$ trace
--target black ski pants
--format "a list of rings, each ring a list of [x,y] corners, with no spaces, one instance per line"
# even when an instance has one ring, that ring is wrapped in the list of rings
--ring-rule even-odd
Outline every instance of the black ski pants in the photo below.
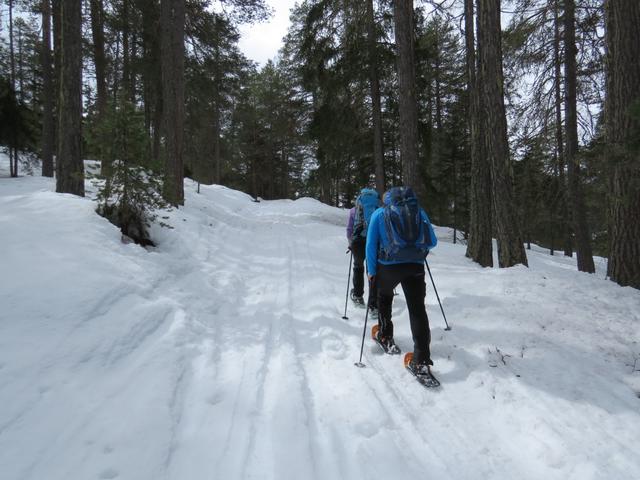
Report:
[[[418,363],[426,363],[433,365],[430,354],[430,345],[431,337],[429,323],[425,306],[426,289],[424,264],[405,263],[403,264],[385,265],[378,263],[376,281],[378,294],[379,322],[382,337],[393,337],[393,324],[391,318],[394,289],[397,285],[401,284],[405,297],[409,313],[410,323],[414,344],[414,361]]]
[[[364,296],[364,288],[365,268],[364,264],[365,258],[366,243],[363,241],[354,241],[351,245],[351,249],[353,256],[353,287],[354,295],[360,297]],[[377,303],[377,293],[375,284],[370,286],[369,292],[368,305],[371,307],[376,307]]]

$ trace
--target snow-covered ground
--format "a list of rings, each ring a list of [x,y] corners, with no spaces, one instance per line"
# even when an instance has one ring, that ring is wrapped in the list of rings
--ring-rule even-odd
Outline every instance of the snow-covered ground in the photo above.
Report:
[[[367,335],[364,353],[365,369],[357,369],[364,313],[349,307],[349,321],[342,320],[348,267],[344,234],[347,213],[312,200],[252,202],[250,196],[219,186],[203,186],[199,195],[193,182],[185,181],[186,205],[166,215],[173,229],[154,227],[155,250],[123,243],[117,229],[95,213],[92,200],[54,193],[54,181],[38,177],[6,178],[7,164],[3,155],[0,174],[0,479],[353,479],[640,479],[640,292],[605,281],[603,260],[594,276],[576,272],[574,260],[536,250],[529,252],[530,268],[482,269],[464,257],[464,246],[449,243],[450,231],[438,228],[440,244],[428,258],[452,331],[447,333],[430,284],[427,305],[432,327],[435,370],[443,385],[437,392],[424,389],[403,369],[401,357],[381,356]],[[404,351],[413,347],[402,293],[393,304],[397,343]]]

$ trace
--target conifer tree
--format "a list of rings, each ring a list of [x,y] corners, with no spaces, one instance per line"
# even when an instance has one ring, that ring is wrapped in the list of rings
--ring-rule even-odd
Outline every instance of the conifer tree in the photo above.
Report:
[[[518,219],[514,208],[512,178],[507,133],[506,116],[504,103],[500,17],[500,0],[478,0],[478,43],[481,78],[480,87],[484,117],[484,147],[491,166],[492,202],[495,221],[499,266],[503,268],[519,264],[528,265],[520,230]]]
[[[484,267],[493,267],[492,227],[490,173],[490,168],[484,150],[482,124],[480,120],[480,111],[481,99],[478,76],[480,72],[477,66],[474,27],[474,0],[465,0],[465,37],[467,80],[467,88],[469,111],[469,136],[471,160],[471,178],[469,192],[470,197],[468,241],[465,255]]]
[[[97,196],[99,213],[121,228],[122,233],[141,245],[153,245],[148,230],[151,222],[157,218],[156,209],[168,207],[162,196],[162,186],[161,165],[147,161],[146,149],[148,144],[144,127],[144,117],[127,98],[124,92],[119,97],[117,104],[105,109],[105,113],[96,129],[93,148],[105,159],[109,162],[110,167],[107,172],[103,172],[102,182]]]
[[[60,51],[61,59],[60,68],[61,74],[59,87],[58,145],[56,159],[56,191],[60,193],[69,193],[84,196],[84,167],[82,155],[82,2],[78,0],[65,0],[58,3],[59,13],[62,25]]]

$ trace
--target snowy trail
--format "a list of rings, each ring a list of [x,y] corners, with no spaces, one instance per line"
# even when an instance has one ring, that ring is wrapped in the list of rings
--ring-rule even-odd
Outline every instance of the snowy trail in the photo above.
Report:
[[[173,229],[155,229],[158,247],[151,252],[121,243],[116,229],[94,214],[91,201],[51,193],[52,184],[40,178],[0,179],[0,259],[0,478],[12,479],[342,478],[625,479],[640,478],[640,454],[636,448],[640,419],[640,294],[603,280],[601,261],[596,277],[576,273],[572,260],[530,251],[531,268],[481,269],[464,258],[464,247],[447,243],[448,229],[438,229],[441,243],[428,259],[453,330],[447,333],[429,282],[428,301],[435,369],[444,386],[438,391],[426,391],[404,371],[401,358],[381,355],[367,333],[364,354],[365,369],[356,369],[365,311],[349,308],[349,321],[341,320],[348,262],[343,231],[347,213],[308,199],[254,203],[248,196],[222,187],[203,187],[201,195],[186,181],[187,206],[168,215]],[[413,346],[402,292],[394,302],[397,342],[405,352]]]

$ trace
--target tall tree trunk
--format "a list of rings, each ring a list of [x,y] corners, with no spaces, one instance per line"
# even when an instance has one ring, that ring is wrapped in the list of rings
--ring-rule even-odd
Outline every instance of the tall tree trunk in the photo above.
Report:
[[[136,95],[137,83],[136,68],[133,68],[136,64],[138,52],[137,53],[138,39],[136,34],[134,30],[131,35],[130,44],[130,56],[129,63],[130,61],[129,76],[129,100],[132,104],[136,104]],[[137,22],[137,18],[134,17],[134,22]]]
[[[215,175],[215,184],[221,184],[221,165],[222,161],[221,158],[220,125],[220,110],[218,104],[216,104],[214,114],[214,153]]]
[[[106,72],[107,68],[106,61],[104,33],[104,11],[103,0],[90,0],[91,25],[93,41],[93,53],[96,78],[96,88],[97,96],[96,100],[98,123],[100,123],[104,120],[107,109],[107,91]],[[111,159],[107,156],[101,159],[101,171],[103,175],[108,176],[110,172],[110,166]],[[101,139],[100,144],[107,140]]]
[[[25,96],[24,87],[24,74],[26,69],[24,65],[24,51],[23,47],[24,39],[24,31],[21,23],[19,23],[17,27],[18,29],[17,42],[18,40],[18,72],[17,72],[20,95],[21,100],[24,100]]]
[[[435,103],[435,121],[437,134],[436,141],[435,140],[438,161],[441,154],[441,145],[440,136],[442,132],[442,111],[441,76],[440,37],[439,38],[441,25],[439,20],[435,25],[434,60],[433,72]]]
[[[59,99],[61,86],[60,85],[62,74],[62,37],[61,0],[51,0],[52,29],[53,45],[53,87],[55,92],[54,99],[53,113],[54,117],[54,155],[58,154],[59,134],[59,128],[60,108]],[[54,173],[56,170],[57,157],[54,162]]]
[[[612,169],[610,184],[610,207],[609,254],[608,273],[611,279],[621,285],[640,289],[640,150],[638,146],[640,135],[640,36],[640,4],[635,0],[608,0],[605,5],[606,22],[607,64],[607,95],[605,111],[605,130],[608,160]]]
[[[60,89],[60,85],[62,65],[62,31],[61,6],[62,0],[52,0],[52,21],[54,46],[53,50],[54,54],[54,87],[57,94],[54,109],[54,115],[57,120],[59,114],[59,105],[57,100]],[[56,138],[58,132],[56,128]]]
[[[15,58],[14,43],[13,22],[13,6],[14,0],[8,0],[9,12],[9,38],[10,70],[10,80],[12,88],[15,90],[15,81],[16,77]]]
[[[145,122],[149,138],[149,150],[151,154],[151,159],[154,164],[160,164],[160,146],[162,118],[162,82],[160,52],[161,48],[160,41],[161,35],[159,3],[155,0],[151,3],[147,0],[137,0],[136,4],[141,14],[142,28],[143,62],[142,74],[145,111]]]
[[[62,36],[61,43],[61,77],[59,91],[58,143],[56,169],[56,191],[60,193],[69,193],[84,196],[84,173],[81,149],[82,139],[81,133],[82,115],[82,105],[81,101],[82,89],[82,0],[65,0],[59,2],[61,13]]]
[[[55,93],[52,75],[51,34],[51,5],[50,0],[42,0],[41,4],[42,16],[42,32],[43,40],[42,44],[41,61],[43,83],[42,90],[42,175],[48,177],[53,177],[53,156],[55,128],[53,110],[53,101]]]
[[[520,264],[528,265],[514,204],[513,185],[508,147],[506,118],[504,102],[500,16],[500,0],[478,0],[478,18],[479,22],[478,37],[480,67],[482,80],[481,85],[486,155],[491,165],[492,201],[495,220],[499,266],[502,268]]]
[[[479,118],[480,100],[478,85],[477,65],[475,51],[474,20],[474,0],[465,0],[465,35],[469,112],[470,149],[471,155],[471,179],[469,196],[470,212],[468,240],[466,254],[465,255],[484,267],[493,267],[492,247],[491,188],[490,167],[483,152],[483,137]]]
[[[153,132],[152,143],[152,159],[154,163],[159,164],[161,163],[161,155],[162,147],[161,143],[162,135],[162,127],[164,115],[163,112],[163,103],[162,82],[159,82],[155,87],[155,99],[154,112],[152,118],[152,128]]]
[[[15,61],[14,43],[13,22],[13,0],[8,0],[9,12],[9,38],[10,70],[10,79],[11,89],[17,97],[15,90],[15,80],[16,76]],[[10,145],[9,150],[10,177],[17,177],[18,173],[17,164],[17,151],[14,145]],[[15,129],[12,129],[14,133],[12,133],[12,143],[16,144]]]
[[[93,53],[96,78],[97,102],[98,115],[102,118],[106,111],[107,101],[106,66],[105,44],[104,35],[104,13],[103,0],[90,0],[91,24],[93,42]]]
[[[414,46],[414,23],[413,0],[395,0],[394,5],[395,37],[397,52],[397,60],[399,103],[400,154],[403,172],[403,183],[412,186],[419,195],[424,191],[418,168],[418,121],[415,79]]]
[[[214,74],[215,74],[214,82],[215,86],[214,99],[214,142],[214,154],[215,184],[221,184],[221,166],[220,131],[220,105],[221,99],[220,90],[222,87],[223,80],[220,65],[219,45],[220,43],[218,25],[216,25],[216,29],[215,64]]]
[[[122,0],[121,24],[122,30],[122,45],[123,57],[122,80],[121,82],[124,98],[127,99],[131,98],[130,67],[130,17],[129,0]]]
[[[289,180],[290,174],[289,167],[287,150],[285,144],[282,145],[281,154],[282,174],[281,183],[282,185],[280,198],[289,198]]]
[[[251,179],[253,195],[255,200],[258,201],[259,194],[258,190],[257,181],[257,165],[256,152],[258,151],[257,140],[257,122],[254,116],[252,124],[252,147],[251,174]]]
[[[167,201],[176,206],[184,204],[183,158],[184,144],[184,120],[185,116],[184,103],[184,37],[185,15],[185,0],[161,0],[162,12],[161,16],[162,28],[162,77],[164,130],[165,146],[165,177],[164,194]]]
[[[384,192],[386,185],[384,170],[384,156],[381,105],[380,87],[378,69],[378,60],[376,44],[375,21],[373,0],[367,0],[367,31],[370,84],[370,91],[372,106],[373,148],[373,153],[376,183],[376,188],[381,196]]]
[[[570,257],[573,255],[573,251],[571,234],[572,230],[569,225],[567,205],[567,187],[565,179],[565,166],[563,129],[562,120],[562,96],[561,87],[562,77],[561,72],[562,60],[560,56],[561,37],[560,30],[560,13],[559,0],[554,0],[554,81],[555,115],[556,161],[558,174],[557,181],[558,190],[556,199],[560,217],[560,234],[564,244],[564,255]]]
[[[458,198],[457,191],[457,181],[458,183],[457,175],[458,177],[457,168],[457,157],[454,146],[452,158],[453,177],[452,175],[453,205],[453,244],[457,244],[457,202]]]
[[[577,51],[575,37],[575,5],[574,0],[565,0],[564,19],[565,89],[565,130],[566,146],[565,150],[566,164],[568,168],[568,190],[571,207],[573,229],[575,233],[575,241],[578,270],[590,273],[595,271],[592,254],[590,234],[586,216],[586,210],[582,188],[579,160],[577,156],[578,150],[577,107],[576,95],[577,83],[577,72],[576,57]]]

